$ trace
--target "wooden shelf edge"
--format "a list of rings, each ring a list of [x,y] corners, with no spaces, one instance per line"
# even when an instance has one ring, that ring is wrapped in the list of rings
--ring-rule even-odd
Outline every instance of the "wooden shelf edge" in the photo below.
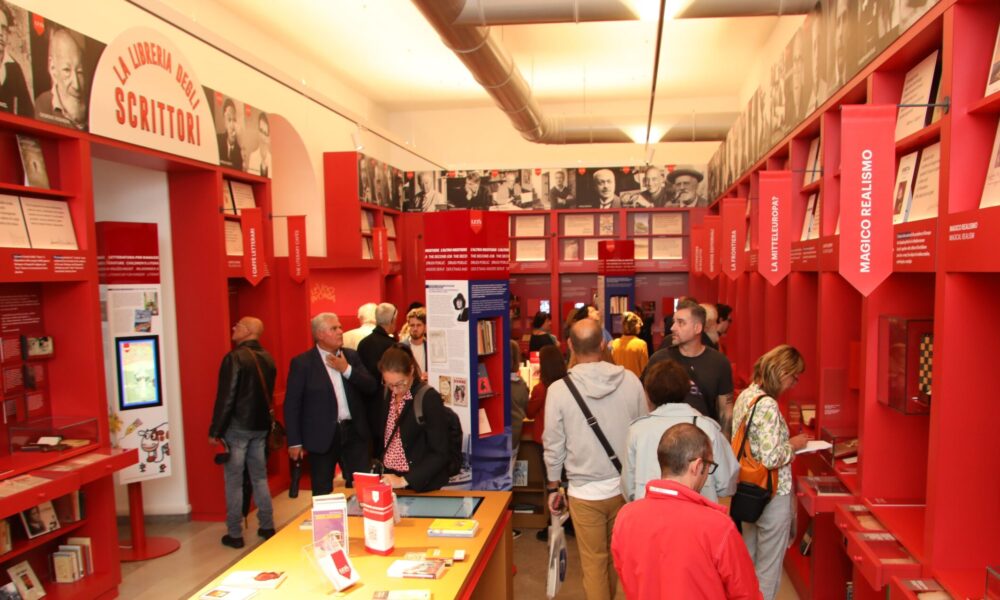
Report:
[[[967,111],[969,114],[988,115],[996,114],[1000,113],[1000,92],[995,92],[974,103]]]
[[[897,155],[906,154],[913,151],[930,145],[940,140],[941,126],[941,119],[938,120],[912,134],[901,139],[896,142],[896,151]]]
[[[2,182],[0,185],[0,192],[4,192],[27,195],[63,199],[68,199],[73,198],[78,194],[56,189],[42,188]]]
[[[58,529],[35,538],[17,540],[14,545],[11,551],[0,555],[0,562],[8,562],[20,556],[61,536],[72,532],[80,528],[87,523],[87,519],[85,518],[78,521],[62,525]],[[9,524],[12,528],[21,526],[19,522],[15,520]]]

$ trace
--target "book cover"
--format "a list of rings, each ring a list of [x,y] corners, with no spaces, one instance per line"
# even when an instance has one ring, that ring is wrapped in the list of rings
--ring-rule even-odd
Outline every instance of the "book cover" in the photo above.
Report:
[[[821,167],[820,162],[820,137],[811,139],[807,154],[806,171],[804,179],[806,186],[816,181],[820,178],[820,172]]]
[[[940,73],[938,62],[939,51],[937,49],[906,73],[900,103],[901,104],[915,105],[899,108],[894,140],[898,141],[918,131],[930,123],[933,112],[932,107],[926,106],[934,98]]]
[[[478,393],[480,397],[493,394],[493,389],[491,385],[485,364],[479,362],[477,369],[477,385]]]
[[[39,140],[35,137],[24,135],[16,135],[23,169],[25,174],[25,186],[50,189],[50,185],[43,151]]]
[[[257,208],[252,185],[243,182],[235,181],[229,181],[232,195],[234,210],[234,214],[240,215],[243,208]]]
[[[243,240],[241,223],[237,221],[227,220],[225,223],[225,247],[227,256],[243,256]]]
[[[5,519],[0,519],[0,554],[3,554],[12,550],[12,536],[9,521]]]
[[[514,464],[513,475],[513,487],[526,487],[528,484],[528,460],[516,460]]]
[[[54,577],[57,583],[71,583],[79,579],[78,570],[78,562],[75,554],[67,551],[57,551],[52,554],[52,562]]]
[[[23,600],[36,600],[44,597],[46,593],[40,581],[27,560],[25,560],[8,568],[7,571],[18,592]]]
[[[808,240],[814,240],[819,239],[821,228],[822,202],[822,198],[821,194],[817,193],[815,195],[815,204],[812,213],[812,217],[809,231],[807,237]]]
[[[313,529],[313,542],[317,543],[330,533],[344,549],[345,553],[348,552],[347,544],[349,539],[348,532],[348,523],[347,504],[344,494],[337,493],[313,497],[312,517]]]
[[[998,28],[991,60],[985,93],[987,95],[1000,91],[1000,28]]]
[[[388,237],[392,238],[396,237],[395,220],[393,216],[386,214],[384,217],[384,222],[387,234]]]
[[[938,212],[940,177],[941,145],[940,141],[921,150],[916,174],[913,186],[912,199],[905,221],[909,222],[936,217]]]
[[[90,537],[70,537],[65,540],[67,544],[75,545],[80,547],[83,556],[84,568],[85,574],[92,574],[94,570],[92,548],[92,542]]]
[[[987,160],[989,161],[987,173],[980,203],[980,208],[986,208],[1000,205],[1000,121],[998,121],[997,131],[991,152]]]
[[[257,590],[246,588],[236,588],[219,586],[212,589],[200,596],[200,600],[248,600],[257,595]]]
[[[800,241],[805,241],[809,239],[809,233],[812,228],[812,222],[815,216],[817,194],[814,193],[809,196],[803,221],[801,229]]]
[[[907,210],[909,209],[912,196],[914,177],[916,170],[919,152],[915,151],[900,158],[897,170],[897,174],[895,182],[894,194],[893,224],[905,223]]]
[[[20,197],[21,206],[32,249],[78,250],[77,241],[67,201]]]
[[[24,218],[18,197],[4,194],[0,194],[0,247],[13,248],[30,248],[30,243]]]
[[[21,519],[28,537],[33,538],[43,535],[49,532],[57,530],[60,526],[58,519],[51,501],[46,501],[40,504],[20,513]]]
[[[244,570],[231,572],[220,584],[227,587],[244,587],[256,589],[275,589],[283,583],[287,577],[286,573],[282,571]]]
[[[478,530],[479,525],[477,520],[471,519],[452,519],[440,518],[432,521],[428,528],[428,536],[435,537],[465,537],[470,538],[474,536]]]
[[[427,560],[396,560],[387,568],[387,573],[388,577],[401,578],[438,579],[443,575],[447,567],[444,560],[440,559],[429,559]]]
[[[62,544],[58,546],[59,552],[66,552],[72,554],[75,560],[74,562],[74,566],[76,570],[76,579],[82,578],[86,572],[82,547],[72,544]]]
[[[222,184],[223,192],[223,211],[226,213],[236,214],[236,211],[232,191],[229,180],[223,180]]]

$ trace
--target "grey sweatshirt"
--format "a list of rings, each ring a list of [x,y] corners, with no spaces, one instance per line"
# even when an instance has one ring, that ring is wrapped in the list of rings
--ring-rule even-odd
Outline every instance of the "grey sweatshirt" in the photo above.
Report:
[[[544,457],[549,481],[559,481],[563,465],[571,482],[586,482],[617,479],[619,475],[563,380],[559,380],[547,390],[545,409],[545,430],[543,435]],[[577,364],[568,373],[621,461],[626,453],[626,438],[631,421],[647,413],[646,396],[639,379],[623,367],[602,361]]]

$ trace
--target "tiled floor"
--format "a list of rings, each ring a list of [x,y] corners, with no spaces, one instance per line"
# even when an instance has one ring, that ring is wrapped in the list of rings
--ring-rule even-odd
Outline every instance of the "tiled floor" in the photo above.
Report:
[[[170,536],[181,542],[180,550],[164,557],[144,562],[123,564],[123,582],[119,590],[121,599],[168,600],[188,598],[196,591],[255,547],[260,541],[255,534],[257,527],[255,516],[251,513],[249,534],[243,536],[247,544],[241,551],[222,546],[219,539],[225,532],[224,524],[216,522],[198,522],[176,519],[153,518],[146,529],[149,536]],[[514,581],[514,597],[520,599],[539,599],[545,597],[545,566],[547,562],[547,545],[535,538],[535,530],[524,530],[523,535],[514,541],[514,561],[517,571]],[[284,493],[274,499],[276,525],[280,527],[309,506],[311,501],[310,493],[306,492],[292,500]],[[579,562],[574,539],[569,537],[569,574],[558,598],[583,598],[578,568]],[[798,596],[786,576],[783,581],[779,600],[797,600]],[[127,524],[120,527],[120,540],[128,537]]]

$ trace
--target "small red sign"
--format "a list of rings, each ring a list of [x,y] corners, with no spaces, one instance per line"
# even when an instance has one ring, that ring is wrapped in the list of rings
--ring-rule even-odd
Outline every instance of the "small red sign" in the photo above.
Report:
[[[691,227],[690,241],[691,251],[691,270],[692,274],[704,274],[704,225],[696,225]]]
[[[892,194],[894,185],[895,153],[894,139],[897,109],[895,105],[854,105],[842,107],[841,114],[840,244],[839,273],[864,296],[870,295],[892,272],[894,243]]]
[[[257,208],[243,208],[241,213],[244,253],[242,260],[245,279],[255,286],[262,281],[265,275],[265,257],[261,209]]]
[[[307,253],[305,216],[300,215],[287,217],[289,270],[290,278],[297,283],[302,283],[309,277],[309,269]]]
[[[32,14],[32,22],[33,28],[37,35],[42,36],[45,32],[45,18],[38,14]]]
[[[721,229],[721,216],[706,216],[703,220],[705,241],[704,246],[705,247],[703,268],[706,275],[711,279],[715,279],[719,274],[720,237]]]
[[[635,274],[634,245],[634,240],[607,240],[598,242],[598,271],[599,275],[620,276],[630,276]]]
[[[790,171],[762,171],[759,177],[758,242],[758,270],[771,285],[776,285],[787,276],[791,269],[791,214],[792,180]]]

